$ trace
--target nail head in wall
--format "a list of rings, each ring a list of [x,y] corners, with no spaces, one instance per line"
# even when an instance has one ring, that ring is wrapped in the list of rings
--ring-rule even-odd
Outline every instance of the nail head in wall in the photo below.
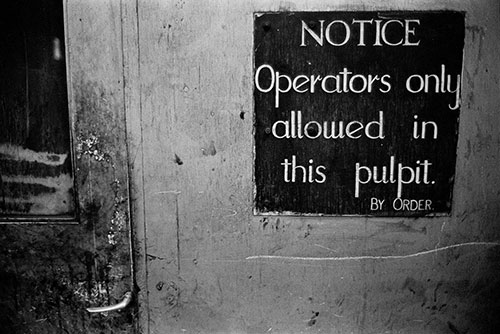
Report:
[[[264,22],[263,26],[263,30],[266,32],[270,31],[271,27],[271,23],[269,21],[265,21],[267,22]]]

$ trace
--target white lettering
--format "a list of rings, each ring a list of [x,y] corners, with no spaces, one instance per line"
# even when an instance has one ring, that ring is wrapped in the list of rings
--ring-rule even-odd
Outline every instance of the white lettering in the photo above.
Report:
[[[329,45],[337,47],[343,46],[350,42],[352,36],[360,36],[355,42],[357,46],[364,47],[368,45],[377,46],[385,46],[396,47],[398,46],[411,47],[420,45],[420,40],[416,39],[416,27],[421,24],[419,19],[408,19],[400,20],[396,19],[380,20],[382,19],[374,20],[375,19],[365,20],[353,19],[350,23],[342,20],[334,20],[327,24],[325,29],[325,20],[318,20],[319,24],[319,32],[315,32],[307,22],[301,21],[301,41],[300,46],[303,47],[307,46],[306,40],[306,36],[312,37],[313,41],[320,46],[324,46],[324,38],[326,35],[326,40]],[[373,40],[368,41],[366,37],[375,35]],[[391,41],[387,40],[389,35],[396,39]],[[337,32],[334,37],[333,31]],[[399,29],[391,27],[401,27]],[[390,34],[386,30],[391,30]]]

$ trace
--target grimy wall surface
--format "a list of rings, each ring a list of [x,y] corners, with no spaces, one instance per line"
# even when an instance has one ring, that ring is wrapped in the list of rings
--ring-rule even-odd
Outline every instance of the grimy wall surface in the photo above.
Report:
[[[133,212],[141,329],[145,333],[491,333],[499,327],[500,267],[500,170],[500,91],[500,6],[497,0],[469,1],[228,1],[141,1],[123,4],[121,11],[122,18],[127,124],[130,156]],[[358,11],[419,10],[452,10],[465,12],[465,43],[463,60],[461,105],[452,209],[449,216],[413,218],[262,216],[253,214],[254,185],[252,175],[254,161],[253,48],[254,12],[281,11]]]
[[[133,308],[120,313],[110,313],[106,316],[89,314],[85,308],[113,304],[121,299],[124,293],[133,288],[130,255],[127,150],[124,104],[120,3],[113,1],[49,1],[63,8],[40,5],[48,12],[39,14],[39,7],[30,12],[39,18],[31,23],[25,0],[11,5],[19,11],[19,16],[12,20],[14,27],[1,31],[4,36],[13,31],[19,36],[30,35],[19,22],[23,17],[30,30],[40,32],[32,24],[45,21],[50,28],[57,24],[47,18],[46,13],[56,9],[61,12],[51,12],[55,17],[64,15],[64,38],[60,37],[60,57],[66,61],[68,92],[54,91],[54,85],[63,85],[64,76],[51,77],[54,73],[50,67],[35,63],[31,69],[26,64],[27,81],[36,80],[40,87],[32,93],[39,106],[30,112],[38,121],[31,123],[32,133],[37,134],[26,142],[19,139],[16,145],[4,145],[0,160],[5,159],[0,166],[0,199],[3,209],[11,196],[19,203],[27,203],[34,208],[41,202],[46,209],[24,212],[11,212],[0,209],[0,333],[58,333],[133,333]],[[43,112],[46,107],[65,113],[69,110],[74,158],[72,171],[75,181],[73,194],[77,197],[74,216],[57,217],[58,211],[48,209],[60,206],[65,197],[51,196],[57,192],[50,184],[63,186],[66,182],[56,176],[60,170],[57,166],[65,159],[64,165],[71,166],[71,159],[66,153],[56,156],[51,153],[60,152],[52,145],[39,147],[47,140],[60,145],[70,134],[54,128],[57,124],[67,124],[54,112]],[[48,193],[14,191],[10,195],[6,190],[9,179],[26,183],[26,189],[47,186]],[[40,41],[36,33],[34,50],[48,55],[51,62],[52,38]],[[25,130],[3,123],[1,119],[0,127],[9,127],[6,133],[22,136]],[[10,109],[3,103],[3,115],[24,115],[17,109]],[[19,154],[13,160],[9,159],[9,151]],[[10,85],[16,88],[13,82],[4,82],[2,86]],[[69,106],[61,110],[57,108],[68,102]],[[1,99],[5,99],[5,91],[1,90]]]

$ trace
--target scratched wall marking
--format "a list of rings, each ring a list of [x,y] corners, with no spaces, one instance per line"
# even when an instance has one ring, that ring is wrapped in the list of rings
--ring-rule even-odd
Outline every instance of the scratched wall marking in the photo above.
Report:
[[[247,257],[246,260],[259,260],[263,259],[276,260],[291,260],[320,261],[350,261],[373,260],[377,260],[404,259],[422,256],[440,252],[451,249],[464,247],[481,246],[493,247],[500,246],[500,242],[469,242],[465,243],[455,244],[452,245],[441,247],[430,250],[404,255],[390,255],[374,256],[370,255],[360,256],[331,257],[301,257],[289,256],[267,255],[256,255]]]

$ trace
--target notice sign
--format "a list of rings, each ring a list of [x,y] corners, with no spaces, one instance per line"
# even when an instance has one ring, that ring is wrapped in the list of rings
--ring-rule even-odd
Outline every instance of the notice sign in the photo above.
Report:
[[[254,68],[255,142],[255,212],[259,214],[372,215],[377,216],[422,216],[450,213],[455,170],[460,104],[464,39],[464,14],[459,12],[300,12],[256,13],[254,17]]]

